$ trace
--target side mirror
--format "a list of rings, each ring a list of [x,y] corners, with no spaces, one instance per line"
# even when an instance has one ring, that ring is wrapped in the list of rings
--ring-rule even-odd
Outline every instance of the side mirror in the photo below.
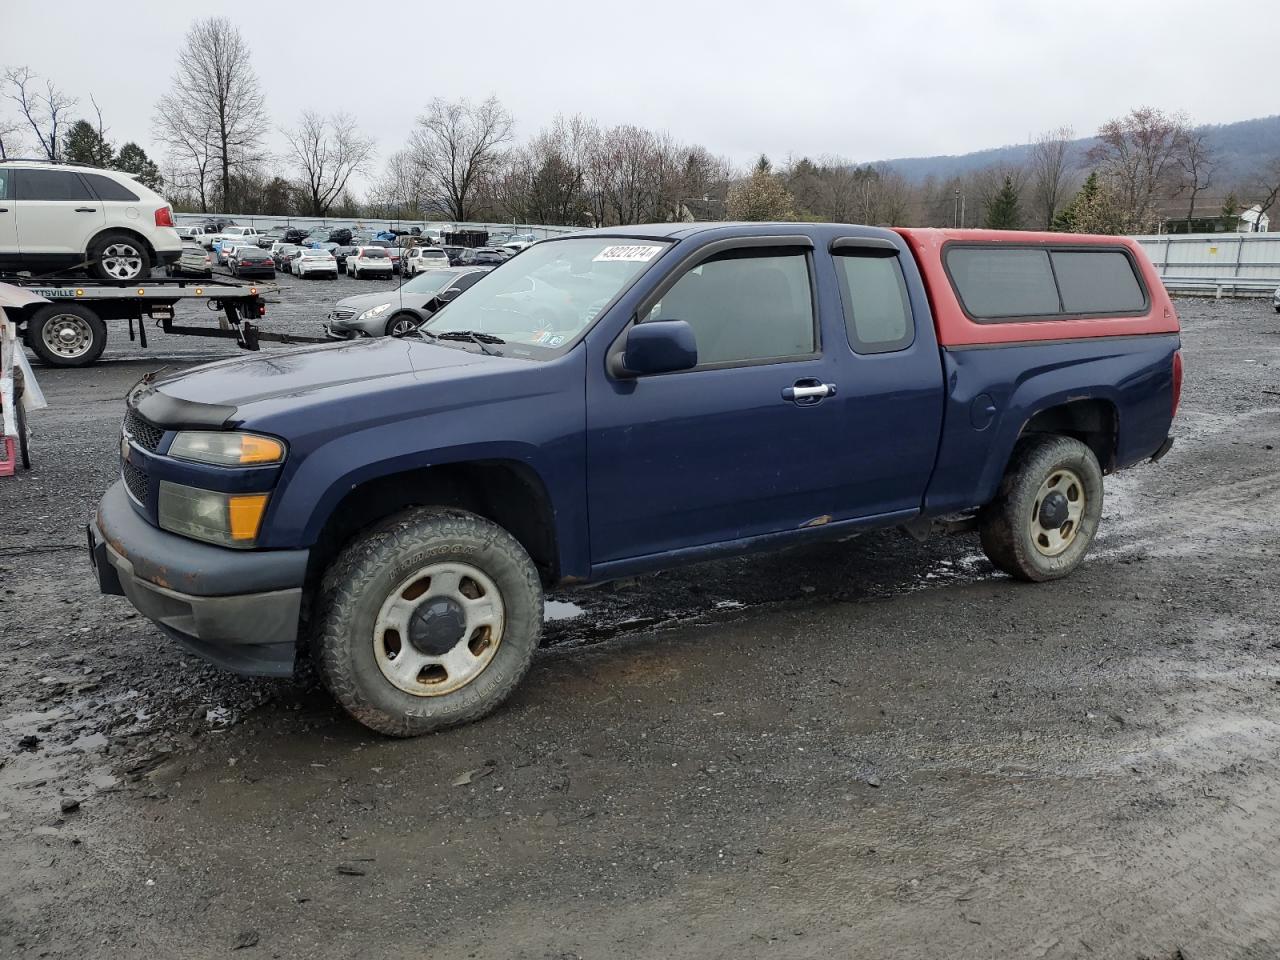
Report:
[[[621,352],[611,357],[610,372],[616,377],[623,378],[681,371],[695,367],[698,361],[696,338],[692,328],[686,321],[669,319],[635,324],[627,332],[625,344]]]
[[[442,303],[447,303],[458,296],[461,291],[455,287],[450,287],[439,293],[437,299]]]

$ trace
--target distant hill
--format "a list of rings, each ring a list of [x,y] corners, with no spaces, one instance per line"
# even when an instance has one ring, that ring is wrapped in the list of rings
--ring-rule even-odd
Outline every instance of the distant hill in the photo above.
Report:
[[[1208,138],[1218,156],[1220,164],[1215,180],[1219,183],[1226,184],[1247,180],[1265,160],[1280,155],[1280,115],[1225,124],[1200,126],[1196,129],[1209,133]],[[943,180],[973,172],[992,165],[1018,166],[1027,162],[1030,145],[1008,145],[965,154],[901,158],[884,161],[914,183],[920,183],[930,176]],[[1073,140],[1072,153],[1079,163],[1085,154],[1096,142],[1095,137]]]

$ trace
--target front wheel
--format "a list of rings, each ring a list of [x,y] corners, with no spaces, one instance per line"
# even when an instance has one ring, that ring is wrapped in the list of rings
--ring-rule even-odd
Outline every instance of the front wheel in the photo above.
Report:
[[[420,321],[415,317],[409,314],[401,313],[390,318],[385,325],[385,335],[390,336],[404,336],[414,331],[418,326]]]
[[[996,497],[978,516],[982,547],[994,566],[1023,581],[1039,582],[1065,577],[1079,567],[1097,531],[1103,504],[1103,475],[1096,457],[1089,447],[1074,438],[1062,436],[1027,437],[1017,445]]]
[[[394,517],[348,546],[329,568],[322,581],[314,647],[320,672],[333,696],[359,723],[390,736],[409,737],[480,719],[505,700],[527,672],[541,635],[543,600],[538,572],[525,549],[506,530],[476,515],[456,509],[416,508]]]

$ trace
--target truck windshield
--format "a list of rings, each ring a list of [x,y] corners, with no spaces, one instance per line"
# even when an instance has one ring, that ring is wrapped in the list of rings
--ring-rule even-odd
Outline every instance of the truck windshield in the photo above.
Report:
[[[553,350],[569,342],[596,319],[605,306],[634,280],[667,248],[665,241],[583,237],[540,243],[482,278],[471,289],[437,313],[422,328],[427,336],[467,330],[499,337],[510,344]],[[521,349],[522,355],[536,355]]]

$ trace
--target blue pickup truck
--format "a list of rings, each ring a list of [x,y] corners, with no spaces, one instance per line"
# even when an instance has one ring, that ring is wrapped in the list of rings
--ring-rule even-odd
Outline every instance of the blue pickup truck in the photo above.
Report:
[[[309,654],[336,699],[359,721],[388,735],[409,736],[481,717],[507,697],[528,669],[542,628],[544,587],[608,579],[724,555],[899,525],[919,537],[933,530],[975,530],[995,567],[1024,582],[1062,578],[1083,561],[1102,515],[1103,475],[1167,452],[1181,384],[1178,319],[1142,248],[1125,238],[1031,233],[880,229],[840,224],[656,224],[590,231],[539,243],[495,270],[408,336],[357,340],[224,361],[142,381],[129,392],[120,445],[122,478],[107,491],[87,532],[101,591],[126,596],[172,640],[234,671],[285,677]]]

